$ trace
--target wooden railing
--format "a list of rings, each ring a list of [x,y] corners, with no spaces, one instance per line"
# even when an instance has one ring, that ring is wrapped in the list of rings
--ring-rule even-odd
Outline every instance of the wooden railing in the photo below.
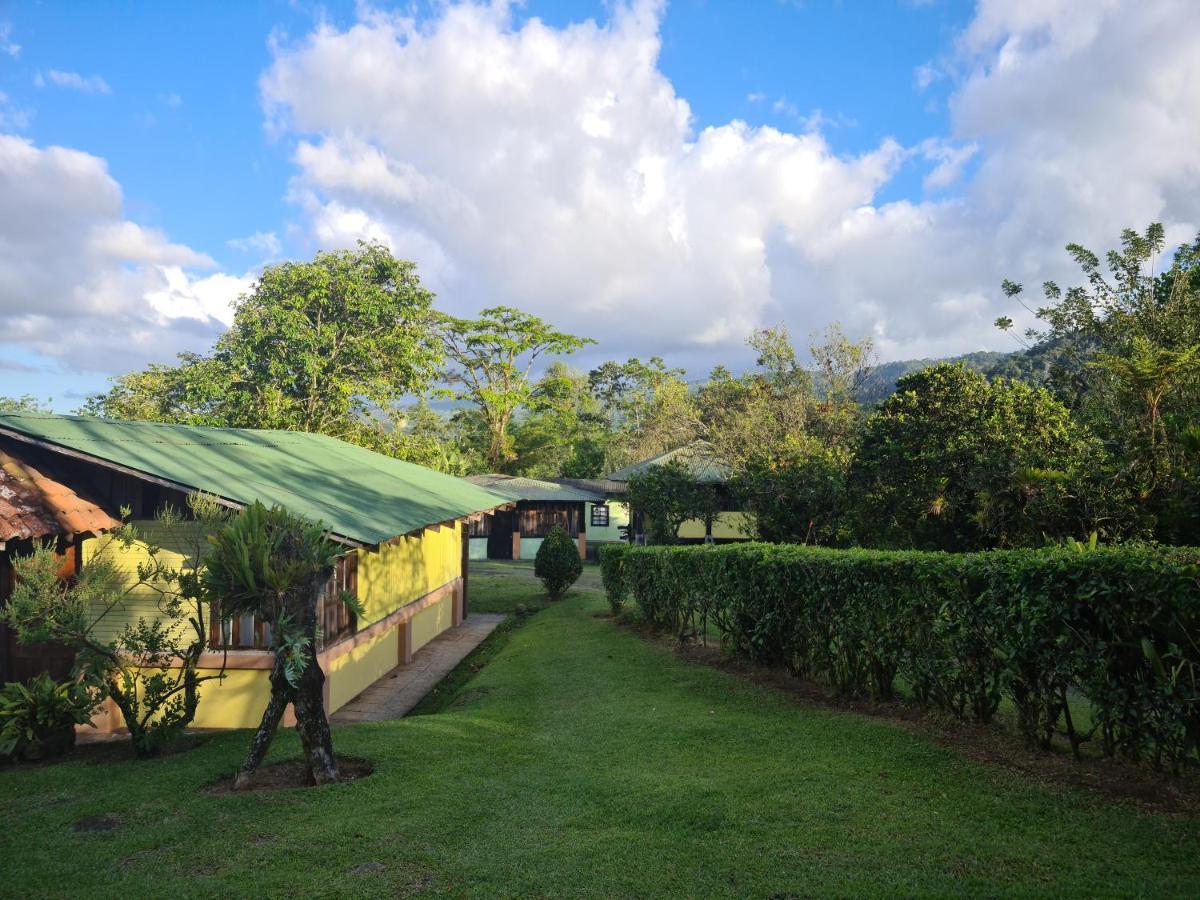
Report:
[[[335,571],[318,600],[317,619],[320,630],[319,649],[333,644],[356,631],[357,623],[354,615],[342,600],[343,592],[357,597],[357,554],[347,554],[337,558]],[[210,639],[213,649],[247,650],[252,649],[268,649],[271,644],[271,626],[255,616],[242,616],[228,620],[221,620],[219,601],[212,604]]]

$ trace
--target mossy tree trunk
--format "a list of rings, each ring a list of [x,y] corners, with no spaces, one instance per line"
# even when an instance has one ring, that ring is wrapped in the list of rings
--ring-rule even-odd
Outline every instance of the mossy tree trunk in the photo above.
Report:
[[[293,704],[297,732],[301,742],[310,784],[324,784],[338,781],[338,771],[324,701],[325,674],[320,666],[317,649],[317,619],[319,599],[325,584],[324,576],[320,575],[301,585],[287,606],[301,614],[294,618],[302,622],[305,666],[294,684],[288,677],[285,645],[277,639],[275,649],[276,656],[271,675],[271,698],[247,755],[235,779],[235,790],[252,786],[254,774],[265,758],[288,704]]]

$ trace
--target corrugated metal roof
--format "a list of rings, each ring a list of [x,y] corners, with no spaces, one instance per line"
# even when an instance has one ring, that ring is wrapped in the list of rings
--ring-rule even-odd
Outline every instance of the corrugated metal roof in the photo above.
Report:
[[[324,435],[290,431],[213,428],[42,414],[0,414],[0,429],[83,454],[238,503],[279,504],[300,515],[321,523],[336,536],[371,545],[426,527],[497,507],[509,499],[460,479],[388,457]]]
[[[0,450],[0,542],[62,534],[97,533],[119,527],[121,523],[94,504],[81,498],[65,485],[44,476],[36,469],[15,456]]]
[[[605,496],[601,493],[564,485],[551,481],[500,474],[485,474],[466,477],[468,481],[513,500],[522,501],[557,502],[593,502],[602,501]]]
[[[728,481],[730,470],[727,464],[716,457],[707,443],[699,440],[691,444],[668,451],[659,455],[627,466],[609,475],[611,481],[628,482],[632,476],[672,461],[680,462],[686,467],[695,481],[703,483],[723,483]]]
[[[612,495],[622,495],[628,492],[628,483],[620,482],[605,478],[588,479],[584,478],[552,478],[547,480],[557,484],[593,493],[599,494],[604,497]]]

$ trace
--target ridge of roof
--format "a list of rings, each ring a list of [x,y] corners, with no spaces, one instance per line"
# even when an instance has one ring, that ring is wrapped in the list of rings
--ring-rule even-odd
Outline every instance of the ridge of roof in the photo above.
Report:
[[[607,476],[610,481],[628,482],[632,476],[645,472],[651,468],[675,460],[686,466],[696,481],[710,483],[723,483],[729,479],[729,466],[717,457],[707,442],[698,440],[663,452],[654,456],[628,465]]]
[[[597,502],[604,499],[604,493],[571,485],[565,485],[557,481],[494,473],[468,476],[465,480],[515,500],[555,502]]]

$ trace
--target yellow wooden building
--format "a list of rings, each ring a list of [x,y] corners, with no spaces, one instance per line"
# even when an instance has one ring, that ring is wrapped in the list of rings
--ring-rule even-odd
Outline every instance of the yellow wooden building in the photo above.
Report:
[[[181,557],[187,550],[169,543],[186,535],[186,528],[165,532],[154,517],[165,504],[184,510],[188,494],[202,492],[235,509],[251,503],[279,504],[328,528],[332,539],[346,548],[322,605],[323,640],[319,658],[326,675],[326,710],[330,715],[439,634],[460,624],[467,612],[468,522],[510,501],[466,481],[383,456],[326,436],[298,432],[194,427],[39,414],[0,414],[0,451],[16,451],[44,474],[115,517],[127,508],[146,541],[161,546],[160,558]],[[269,633],[252,618],[223,623],[218,619],[212,628],[211,647],[202,662],[209,675],[224,669],[223,679],[203,684],[195,727],[234,728],[257,726],[269,698]],[[149,588],[129,594],[118,611],[101,622],[100,633],[114,636],[129,622],[158,615],[158,596]],[[81,566],[103,551],[133,576],[146,548],[104,547],[108,537],[80,534],[72,537]],[[102,731],[121,728],[119,712],[107,707],[93,723]],[[363,613],[357,618],[340,599],[344,590],[355,594]]]

